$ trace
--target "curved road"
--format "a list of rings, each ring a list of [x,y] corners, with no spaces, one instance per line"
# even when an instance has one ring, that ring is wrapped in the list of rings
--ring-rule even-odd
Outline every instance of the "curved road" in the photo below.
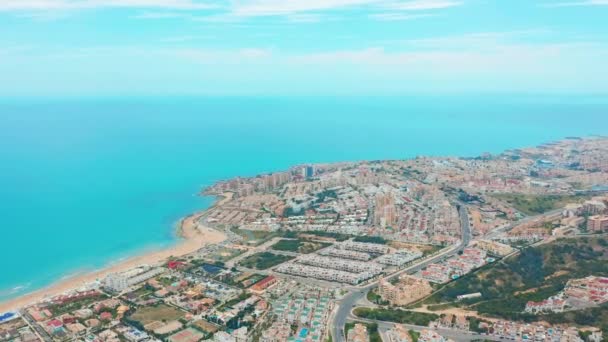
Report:
[[[527,216],[517,221],[507,225],[494,230],[484,236],[485,239],[491,239],[495,238],[501,234],[510,230],[518,226],[532,221],[541,219],[544,217],[548,217],[562,212],[563,208],[556,209],[537,215],[531,216]]]
[[[332,340],[338,342],[342,342],[346,340],[345,336],[344,327],[353,307],[371,290],[378,285],[378,280],[359,288],[344,297],[341,301],[337,312],[335,316],[334,323],[332,329]],[[414,274],[418,272],[427,266],[440,260],[440,259],[452,256],[463,250],[468,244],[471,238],[469,220],[465,206],[459,204],[459,212],[463,237],[460,244],[456,245],[441,253],[430,258],[425,259],[420,262],[386,277],[389,280],[399,276],[403,273]]]

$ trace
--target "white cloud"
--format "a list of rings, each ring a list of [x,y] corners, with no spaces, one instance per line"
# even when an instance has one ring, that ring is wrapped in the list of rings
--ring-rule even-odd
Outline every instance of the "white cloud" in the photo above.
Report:
[[[546,28],[533,28],[535,29],[522,30],[487,32],[475,32],[456,35],[436,36],[413,39],[395,40],[390,40],[380,41],[385,45],[395,47],[402,49],[423,51],[424,50],[453,50],[474,49],[478,51],[485,51],[501,46],[523,42],[531,38],[542,38],[549,39],[556,33]]]
[[[379,2],[378,0],[249,0],[245,1],[238,1],[233,4],[232,13],[237,16],[261,16],[284,15],[292,14],[311,11],[328,10],[332,9],[371,4]]]
[[[183,10],[198,10],[203,9],[216,8],[218,5],[205,2],[190,0],[0,0],[0,11],[21,11],[25,10],[34,11],[65,10],[86,9],[110,7],[117,8],[153,8]]]
[[[272,55],[271,51],[267,49],[257,48],[249,48],[247,49],[240,49],[239,51],[239,55],[246,58],[260,58],[269,57]]]
[[[241,20],[241,18],[229,14],[223,13],[219,14],[216,14],[204,16],[197,16],[191,17],[191,20],[199,22],[210,23],[215,23],[219,24],[224,23],[233,23],[237,22]]]
[[[24,18],[29,19],[33,21],[46,22],[62,19],[69,15],[64,11],[50,10],[52,11],[30,11],[17,13],[15,16],[18,18]]]
[[[596,69],[608,56],[608,50],[605,46],[591,43],[566,43],[562,44],[498,44],[493,48],[481,51],[471,48],[439,50],[390,51],[380,47],[357,50],[331,51],[321,53],[297,55],[288,59],[289,68],[300,70],[325,70],[333,75],[353,75],[362,82],[392,82],[397,86],[407,87],[407,83],[428,82],[432,89],[439,89],[446,86],[452,89],[460,89],[462,80],[488,82],[488,86],[501,87],[503,83],[513,82],[519,85],[510,84],[504,87],[513,91],[524,88],[545,91],[554,88],[571,89],[583,89],[587,87],[598,87],[598,83],[606,85],[607,72]]]
[[[11,46],[6,46],[0,47],[0,56],[6,55],[7,56],[11,55],[15,56],[27,55],[33,48],[33,46],[27,45],[15,45]]]
[[[608,0],[583,0],[581,1],[560,2],[552,3],[546,3],[541,6],[545,7],[566,7],[587,6],[604,6],[608,5]]]
[[[185,35],[181,36],[177,36],[167,37],[159,40],[162,42],[165,43],[180,43],[193,41],[199,39],[200,37],[192,35]]]
[[[376,20],[383,21],[395,21],[410,20],[422,18],[427,17],[436,16],[433,14],[413,14],[401,12],[385,12],[379,13],[370,14],[369,17]]]
[[[449,0],[0,0],[0,12],[14,11],[23,17],[34,19],[55,19],[64,17],[71,11],[76,10],[106,8],[130,8],[143,10],[130,17],[136,19],[159,19],[182,18],[198,21],[221,23],[228,23],[242,21],[248,18],[264,16],[283,16],[287,21],[299,23],[309,23],[336,19],[340,19],[339,13],[327,13],[336,10],[353,8],[364,9],[378,13],[368,16],[372,19],[379,20],[406,20],[429,16],[427,12],[462,5],[463,1]],[[207,15],[201,15],[192,11],[214,9],[215,13]],[[406,13],[412,11],[423,12],[417,16]]]
[[[298,23],[314,23],[319,22],[322,20],[328,20],[327,16],[317,13],[303,13],[299,14],[290,14],[286,16],[286,19],[291,22]]]
[[[602,67],[608,59],[608,50],[603,43],[568,42],[536,44],[499,40],[480,50],[474,46],[462,45],[458,48],[401,50],[383,45],[360,49],[297,53],[275,48],[219,49],[190,48],[169,46],[105,46],[75,49],[58,47],[52,51],[17,47],[11,50],[0,48],[3,61],[0,67],[10,87],[0,85],[0,90],[10,93],[53,92],[122,92],[163,93],[169,89],[177,93],[190,92],[232,94],[236,92],[268,94],[272,92],[286,94],[299,93],[332,94],[339,90],[345,93],[382,94],[394,92],[427,90],[431,92],[494,89],[508,91],[595,91],[607,89],[608,69]],[[47,80],[56,78],[58,69],[67,78],[58,90],[56,84]],[[441,46],[448,39],[439,37],[416,43]],[[502,34],[489,32],[469,35],[477,39],[497,37]],[[20,72],[7,72],[16,69]]]
[[[236,0],[232,6],[232,14],[238,16],[261,16],[284,15],[315,11],[332,10],[342,8],[366,6],[372,8],[380,8],[401,11],[417,11],[442,9],[462,5],[462,1],[442,0],[411,0],[407,1],[391,0],[240,0]]]
[[[410,11],[432,10],[449,8],[458,6],[462,5],[462,1],[436,0],[417,0],[413,1],[402,1],[390,3],[387,7],[395,10]]]
[[[132,18],[137,19],[163,19],[182,18],[186,16],[188,16],[188,14],[180,12],[142,12],[132,16]]]
[[[272,56],[272,50],[261,48],[247,48],[232,50],[196,49],[198,48],[185,48],[183,49],[157,50],[151,50],[150,55],[162,55],[173,56],[204,64],[239,64],[264,61],[270,59]]]

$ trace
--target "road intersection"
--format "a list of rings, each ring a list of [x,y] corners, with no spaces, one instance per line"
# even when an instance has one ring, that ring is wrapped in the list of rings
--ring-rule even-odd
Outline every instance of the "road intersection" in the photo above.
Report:
[[[431,264],[452,256],[463,250],[468,244],[471,238],[471,234],[467,210],[464,205],[459,205],[459,213],[462,232],[462,238],[459,244],[448,248],[435,255],[429,257],[411,266],[387,276],[385,279],[390,280],[395,278],[404,273],[410,274],[414,274]],[[344,327],[348,319],[354,318],[351,313],[352,309],[356,306],[358,302],[366,296],[368,292],[378,286],[377,280],[369,284],[360,287],[344,297],[341,301],[338,309],[334,318],[331,332],[333,341],[341,342],[346,341]]]

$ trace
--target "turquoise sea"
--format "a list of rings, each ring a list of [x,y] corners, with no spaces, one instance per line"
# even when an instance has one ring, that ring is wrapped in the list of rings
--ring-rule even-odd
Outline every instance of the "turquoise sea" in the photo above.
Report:
[[[372,159],[406,158],[418,155],[450,155],[475,156],[481,153],[533,145],[570,136],[608,135],[608,99],[599,97],[479,96],[466,97],[282,98],[125,98],[45,100],[0,99],[0,301],[46,286],[66,276],[98,268],[147,249],[170,245],[175,242],[173,227],[180,217],[209,205],[213,199],[196,196],[200,188],[217,180],[284,169],[298,163]]]

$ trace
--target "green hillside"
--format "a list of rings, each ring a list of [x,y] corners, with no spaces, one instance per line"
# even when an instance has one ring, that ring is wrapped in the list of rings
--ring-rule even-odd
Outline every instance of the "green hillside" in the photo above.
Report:
[[[427,300],[426,304],[448,303],[469,308],[483,314],[496,317],[528,321],[545,320],[557,323],[568,323],[584,325],[601,326],[606,330],[608,326],[608,312],[604,307],[554,315],[534,316],[522,313],[528,300],[539,301],[558,293],[563,289],[569,279],[586,277],[591,275],[600,276],[608,276],[608,240],[602,237],[588,237],[584,238],[561,239],[541,246],[524,249],[521,253],[462,278],[447,285]],[[481,292],[483,297],[459,303],[456,300],[457,295]]]

